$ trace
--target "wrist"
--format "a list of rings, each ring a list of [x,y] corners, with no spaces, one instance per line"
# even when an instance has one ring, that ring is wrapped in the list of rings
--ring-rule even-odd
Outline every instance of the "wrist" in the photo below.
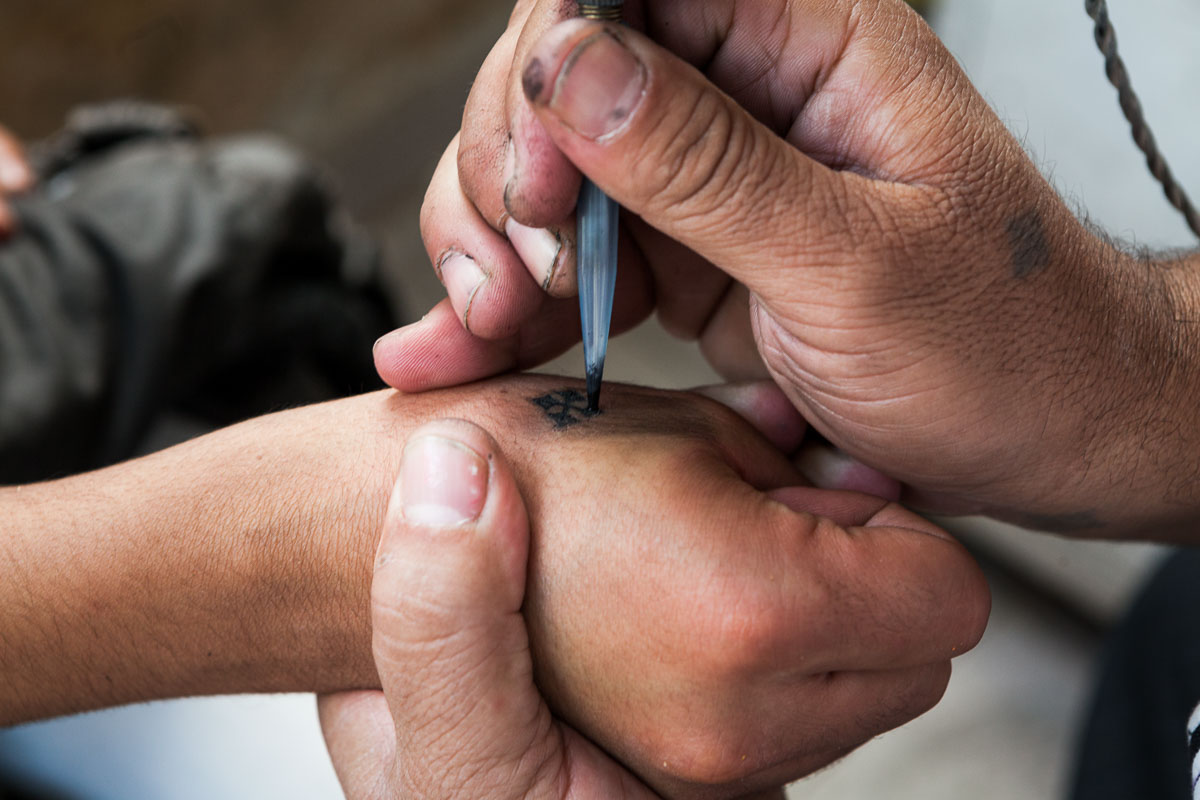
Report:
[[[1037,511],[1018,521],[1037,527],[1117,538],[1143,538],[1182,541],[1197,540],[1189,525],[1200,519],[1200,417],[1195,410],[1200,391],[1200,344],[1195,327],[1182,322],[1200,315],[1200,260],[1195,256],[1162,260],[1149,255],[1124,252],[1101,237],[1090,236],[1078,260],[1084,271],[1073,279],[1085,289],[1078,313],[1090,321],[1075,336],[1082,353],[1071,378],[1055,395],[1069,434],[1063,440],[1078,443],[1052,455],[1043,513]]]

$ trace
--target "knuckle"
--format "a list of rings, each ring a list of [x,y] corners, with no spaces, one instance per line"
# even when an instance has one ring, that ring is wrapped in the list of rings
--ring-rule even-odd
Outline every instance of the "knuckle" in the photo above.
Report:
[[[718,680],[734,680],[767,669],[768,665],[778,660],[778,656],[787,639],[794,634],[790,618],[783,603],[762,586],[735,583],[724,588],[716,597],[716,601],[710,608],[705,639],[711,643],[704,655],[707,673]]]
[[[766,176],[771,174],[772,153],[777,152],[745,117],[722,97],[713,92],[694,87],[692,97],[674,102],[654,126],[654,141],[634,167],[637,174],[645,176],[648,208],[685,227],[690,223],[710,229],[716,217],[732,218],[739,215],[719,213],[747,194],[759,194]],[[649,154],[660,154],[649,164]]]

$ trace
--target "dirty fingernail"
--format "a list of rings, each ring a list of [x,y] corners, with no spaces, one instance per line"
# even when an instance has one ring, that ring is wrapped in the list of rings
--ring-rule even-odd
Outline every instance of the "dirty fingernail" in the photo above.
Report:
[[[566,124],[585,137],[599,139],[621,128],[638,107],[645,91],[647,77],[645,67],[624,44],[611,33],[604,31],[582,40],[568,57],[559,76],[547,107]]]
[[[562,244],[561,239],[550,230],[543,228],[534,228],[520,224],[510,217],[505,224],[506,233],[513,246],[536,280],[543,289],[548,289],[552,282],[558,265]]]
[[[468,313],[475,294],[488,277],[472,258],[460,253],[452,253],[443,258],[439,266],[443,283],[455,309],[461,317],[465,318]]]

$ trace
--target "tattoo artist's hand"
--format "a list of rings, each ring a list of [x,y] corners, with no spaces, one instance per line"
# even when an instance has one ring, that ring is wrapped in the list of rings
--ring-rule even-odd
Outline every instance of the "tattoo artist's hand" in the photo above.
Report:
[[[17,139],[4,127],[0,125],[0,240],[6,238],[14,229],[16,221],[11,208],[6,201],[6,195],[22,192],[30,188],[34,180],[33,174],[25,158],[23,149]]]
[[[376,620],[384,607],[425,627],[405,630],[389,620],[375,652],[397,677],[415,659],[438,659],[390,687],[407,780],[460,782],[465,774],[423,748],[439,733],[419,722],[463,723],[457,745],[479,741],[478,715],[495,714],[495,725],[524,721],[470,764],[494,763],[519,752],[553,766],[568,751],[552,749],[548,718],[528,683],[523,634],[512,612],[523,603],[536,678],[553,712],[663,795],[694,797],[744,796],[803,776],[932,706],[943,692],[951,658],[970,648],[981,635],[988,608],[986,585],[967,553],[930,523],[873,496],[806,489],[786,459],[724,407],[694,396],[611,386],[604,415],[588,419],[556,402],[563,397],[548,380],[523,378],[497,385],[489,417],[479,417],[479,387],[442,395],[444,413],[473,416],[498,434],[507,458],[500,460],[491,441],[444,427],[460,444],[410,437],[401,474],[406,520],[445,521],[455,516],[439,506],[479,498],[489,532],[472,529],[483,541],[462,544],[459,532],[393,527],[383,551],[406,553],[376,581]],[[782,395],[724,389],[721,394],[782,446],[794,446],[798,435]],[[470,663],[479,651],[500,646],[522,690],[504,710],[471,689],[489,674]],[[466,587],[444,587],[446,581],[504,582],[510,593],[493,593],[489,620],[504,622],[504,636],[481,642]],[[517,477],[533,525],[526,594],[520,595],[518,501],[508,482],[508,469]],[[503,555],[503,571],[482,574],[457,567],[468,546]],[[435,634],[457,610],[467,615],[460,638],[442,639]],[[441,480],[451,468],[473,471],[473,481]],[[414,595],[399,596],[400,570]],[[433,483],[419,495],[419,475]],[[583,747],[568,733],[565,747]]]
[[[555,718],[534,684],[530,639],[522,613],[530,541],[527,515],[512,472],[494,440],[480,428],[461,420],[429,423],[410,437],[377,552],[371,596],[374,656],[383,690],[323,696],[318,703],[329,751],[349,800],[440,798],[653,798],[652,792],[597,747]]]
[[[1182,519],[1200,510],[1194,480],[1200,432],[1175,410],[1194,408],[1196,349],[1178,328],[1200,294],[1182,283],[1187,270],[1124,256],[1080,225],[922,20],[899,0],[779,0],[625,4],[632,30],[560,18],[574,7],[554,0],[519,2],[511,24],[479,74],[463,123],[429,189],[423,216],[423,237],[450,295],[429,317],[381,342],[376,360],[386,381],[411,391],[541,362],[569,344],[578,323],[573,294],[573,207],[581,169],[626,207],[616,330],[637,322],[655,306],[668,330],[698,339],[711,360],[726,376],[749,377],[767,369],[819,431],[850,454],[910,485],[910,501],[939,511],[980,511],[1045,528],[1121,533],[1135,521]]]

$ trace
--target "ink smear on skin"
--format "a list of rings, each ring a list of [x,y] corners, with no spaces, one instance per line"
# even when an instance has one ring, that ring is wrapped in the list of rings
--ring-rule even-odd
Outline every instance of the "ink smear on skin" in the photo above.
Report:
[[[574,389],[567,388],[530,399],[531,403],[541,408],[554,424],[555,429],[565,429],[585,420],[599,415],[601,411],[589,409],[587,397],[582,393]]]

